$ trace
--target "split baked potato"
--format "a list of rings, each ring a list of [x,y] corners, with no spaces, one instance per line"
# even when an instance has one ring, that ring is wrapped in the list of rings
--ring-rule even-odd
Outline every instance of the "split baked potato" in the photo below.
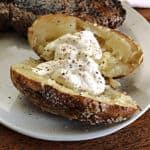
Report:
[[[102,60],[99,60],[100,69],[102,73],[105,77],[114,78],[116,78],[129,75],[129,74],[137,68],[141,63],[143,59],[143,54],[140,47],[131,39],[122,33],[118,31],[94,24],[91,23],[87,21],[83,21],[78,18],[72,16],[56,15],[47,15],[37,19],[29,29],[28,36],[29,42],[32,48],[39,56],[45,60],[49,60],[54,56],[47,55],[47,53],[44,49],[44,48],[47,44],[48,43],[67,33],[73,33],[81,31],[86,29],[92,31],[99,42],[101,47],[103,51],[103,55],[101,59]]]
[[[84,30],[88,30],[92,31],[100,44],[102,51],[102,58],[98,62],[99,68],[106,81],[110,81],[117,82],[112,78],[117,78],[129,75],[132,72],[140,65],[143,59],[143,53],[139,46],[135,42],[125,35],[118,31],[104,27],[96,25],[86,21],[83,21],[78,18],[72,16],[58,15],[48,15],[38,18],[29,29],[28,34],[28,38],[30,45],[34,51],[38,54],[41,59],[39,60],[30,59],[16,65],[12,65],[10,70],[11,76],[12,81],[16,88],[20,90],[24,94],[30,97],[30,101],[44,111],[54,114],[63,116],[69,119],[73,119],[77,120],[93,125],[101,125],[110,124],[123,121],[127,119],[132,116],[134,112],[138,110],[138,106],[134,100],[124,92],[117,89],[117,87],[113,86],[112,82],[106,82],[106,86],[105,90],[102,94],[94,96],[89,94],[88,92],[82,93],[73,90],[66,87],[47,77],[36,74],[31,69],[42,63],[46,61],[53,60],[54,54],[50,55],[43,49],[47,44],[65,34],[70,33],[75,33]]]

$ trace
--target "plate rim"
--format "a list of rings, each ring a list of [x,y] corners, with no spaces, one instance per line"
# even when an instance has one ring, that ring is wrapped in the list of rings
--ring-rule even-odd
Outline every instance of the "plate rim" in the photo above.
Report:
[[[148,111],[149,108],[150,110],[150,103],[143,111],[136,116],[130,120],[126,123],[121,126],[120,126],[114,130],[108,133],[102,134],[104,135],[99,136],[99,134],[97,134],[101,131],[96,132],[98,133],[93,135],[94,136],[89,136],[88,138],[87,134],[85,135],[81,135],[79,138],[79,135],[76,135],[73,139],[69,137],[71,136],[69,134],[68,136],[61,138],[63,137],[55,137],[52,135],[48,137],[46,136],[36,136],[38,135],[34,132],[28,131],[28,130],[26,131],[22,128],[16,126],[1,119],[0,122],[2,124],[6,127],[8,127],[8,128],[13,130],[14,131],[23,135],[28,136],[32,138],[43,140],[50,141],[62,141],[67,142],[67,141],[69,142],[82,141],[94,139],[99,138],[101,138],[105,136],[110,135],[121,130],[122,129],[126,127],[141,117],[142,117],[142,115]],[[93,134],[94,133],[89,133],[89,135]]]

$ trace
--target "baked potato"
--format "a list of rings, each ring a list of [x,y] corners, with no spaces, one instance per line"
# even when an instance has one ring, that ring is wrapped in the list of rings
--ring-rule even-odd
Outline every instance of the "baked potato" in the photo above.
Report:
[[[112,78],[116,78],[129,75],[132,72],[140,65],[143,59],[143,53],[140,47],[131,39],[122,33],[118,31],[101,26],[96,25],[91,23],[87,21],[83,21],[78,18],[72,16],[58,15],[47,15],[41,17],[37,19],[29,29],[28,36],[29,43],[32,48],[39,56],[45,60],[49,60],[52,56],[48,55],[44,48],[49,42],[54,40],[65,34],[69,33],[73,33],[88,29],[88,30],[92,31],[99,42],[101,47],[103,51],[103,55],[101,59],[99,61],[100,69],[102,73],[105,77]]]
[[[129,96],[125,93],[112,88],[109,86],[100,96],[94,97],[90,95],[85,94],[81,96],[80,94],[59,84],[53,80],[33,73],[32,68],[36,67],[40,63],[43,61],[39,60],[30,59],[19,64],[11,66],[11,78],[13,83],[17,89],[25,95],[29,97],[28,99],[35,105],[40,108],[44,111],[49,112],[53,114],[60,115],[67,118],[71,120],[78,120],[87,124],[94,125],[103,125],[115,123],[120,122],[127,119],[132,116],[134,112],[138,110],[138,107],[135,101]]]
[[[36,53],[40,56],[41,60],[30,59],[16,65],[12,65],[10,71],[12,81],[16,88],[25,95],[28,96],[30,101],[44,111],[49,112],[53,114],[60,115],[67,118],[71,120],[78,120],[85,123],[93,125],[103,125],[110,124],[123,121],[129,118],[138,110],[138,106],[134,100],[124,92],[119,90],[115,85],[117,82],[112,78],[117,78],[128,75],[136,69],[141,63],[143,59],[143,53],[139,46],[135,42],[125,35],[118,31],[114,30],[104,27],[93,24],[87,21],[83,21],[78,18],[72,16],[58,15],[47,15],[39,18],[33,24],[29,29],[28,34],[28,39],[31,46]],[[40,64],[47,61],[53,60],[54,54],[51,55],[46,51],[44,49],[47,44],[57,39],[61,36],[70,33],[72,34],[83,30],[89,30],[93,32],[102,49],[102,57],[97,63],[102,74],[105,78],[106,82],[106,87],[103,93],[96,95],[92,95],[86,91],[81,93],[65,86],[52,79],[48,76],[42,76],[37,74],[32,70]]]

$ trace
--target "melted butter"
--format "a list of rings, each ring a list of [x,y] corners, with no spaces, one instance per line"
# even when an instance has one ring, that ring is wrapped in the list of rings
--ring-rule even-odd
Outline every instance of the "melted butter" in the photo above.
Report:
[[[35,68],[33,68],[33,72],[42,76],[47,75],[52,79],[54,79],[57,83],[61,84],[66,87],[73,89],[80,92],[87,92],[92,95],[98,95],[102,93],[105,89],[105,81],[100,72],[99,69],[98,65],[96,61],[100,59],[102,56],[102,51],[98,42],[91,31],[83,31],[73,34],[67,34],[61,37],[56,40],[49,43],[47,45],[44,50],[47,51],[47,54],[50,55],[54,54],[54,59],[40,64]]]

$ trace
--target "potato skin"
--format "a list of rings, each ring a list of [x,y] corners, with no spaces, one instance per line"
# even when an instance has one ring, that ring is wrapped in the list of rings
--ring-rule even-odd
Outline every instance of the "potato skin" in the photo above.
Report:
[[[54,114],[62,116],[71,120],[76,120],[92,125],[105,125],[120,122],[129,118],[130,118],[137,109],[129,107],[124,107],[117,105],[110,105],[102,103],[98,101],[93,100],[89,98],[83,97],[79,95],[79,96],[63,93],[48,85],[41,85],[41,83],[33,80],[23,75],[15,70],[15,68],[11,67],[10,71],[11,79],[15,87],[26,96],[31,97],[27,100],[29,100],[35,105],[44,111]]]

